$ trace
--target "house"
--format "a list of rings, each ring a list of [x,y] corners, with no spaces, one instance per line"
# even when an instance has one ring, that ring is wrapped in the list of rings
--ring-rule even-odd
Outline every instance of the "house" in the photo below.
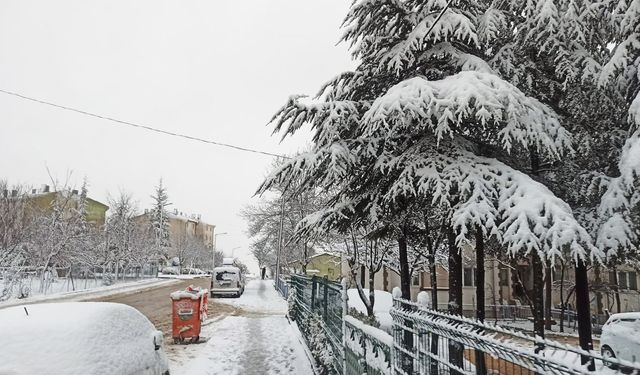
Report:
[[[310,276],[327,277],[329,280],[338,281],[342,278],[341,265],[341,260],[340,256],[328,253],[322,253],[311,256],[308,260],[305,274]],[[290,263],[288,265],[290,272],[299,274],[303,273],[302,261],[298,260]]]
[[[485,305],[525,305],[526,298],[524,294],[533,290],[533,277],[532,268],[527,259],[521,259],[514,262],[504,262],[488,256],[485,260],[485,281],[483,286],[485,290]],[[615,293],[616,285],[619,293],[621,312],[640,311],[640,300],[638,272],[627,264],[619,267],[615,272],[602,269],[598,277],[594,267],[589,271],[591,310],[597,314],[603,314],[605,309],[611,312],[617,312]],[[469,246],[463,250],[463,309],[468,315],[474,311],[476,304],[476,288],[478,287],[475,276],[476,267],[474,249]],[[570,306],[575,306],[575,293],[571,292],[575,284],[575,275],[574,270],[570,265],[562,272],[560,265],[552,270],[552,307],[561,306],[561,295]],[[384,265],[381,270],[373,276],[375,289],[391,292],[396,287],[400,287],[400,276],[398,271]],[[411,297],[414,301],[420,291],[431,291],[431,274],[427,271],[421,270],[413,273],[411,283]],[[445,309],[448,302],[448,272],[441,264],[437,269],[438,304],[441,309]],[[366,288],[369,284],[367,268],[360,268],[357,272],[357,278]],[[345,260],[342,265],[343,275],[350,276],[349,267]]]
[[[68,199],[69,205],[65,208],[70,209],[77,209],[80,201],[80,196],[78,190],[55,191],[51,191],[49,185],[44,185],[39,189],[33,189],[25,196],[33,209],[38,213],[46,212],[52,209],[53,203],[57,198]],[[109,208],[107,205],[89,197],[86,197],[86,221],[91,224],[97,227],[101,227],[105,224],[106,214]],[[3,192],[6,194],[14,192]]]
[[[176,209],[167,213],[169,225],[169,237],[172,244],[168,256],[169,259],[178,256],[178,252],[180,248],[184,248],[189,241],[196,241],[204,246],[207,251],[213,252],[214,247],[215,229],[215,225],[209,224],[203,221],[200,215],[186,214]],[[139,225],[150,226],[150,211],[145,209],[145,213],[134,218],[135,222]],[[203,267],[206,265],[200,265]]]

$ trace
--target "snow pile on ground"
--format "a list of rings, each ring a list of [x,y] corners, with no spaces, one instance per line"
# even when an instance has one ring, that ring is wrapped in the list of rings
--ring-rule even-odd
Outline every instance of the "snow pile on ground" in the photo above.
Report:
[[[275,289],[272,280],[250,280],[245,287],[245,291],[241,297],[237,298],[223,297],[215,298],[216,302],[232,305],[248,311],[258,312],[272,314],[286,314],[287,310],[287,302],[278,293]]]
[[[165,279],[172,279],[189,280],[199,278],[208,278],[211,276],[207,275],[183,274],[178,275],[172,274],[158,274],[158,278]]]
[[[0,311],[0,374],[121,374],[136,373],[143,374],[162,373],[167,367],[167,361],[163,351],[155,351],[154,344],[155,327],[142,314],[132,307],[120,304],[83,302],[85,303],[55,303],[12,307]],[[140,371],[146,368],[150,370]]]
[[[35,297],[46,296],[63,293],[70,293],[107,287],[101,278],[93,279],[81,279],[59,278],[45,280],[46,288],[41,288],[42,281],[40,277],[28,277],[22,281],[22,284],[30,290],[30,298]],[[140,282],[157,281],[156,278],[133,279],[130,278],[122,280],[113,280],[113,285],[122,285]],[[0,294],[6,286],[4,281],[0,279]],[[14,289],[14,295],[10,299],[18,299],[15,297],[17,285]]]
[[[393,305],[393,299],[391,293],[379,290],[375,290],[374,315],[380,324],[380,328],[388,332],[392,331],[393,320],[389,312]],[[349,308],[354,308],[365,315],[367,313],[366,308],[360,297],[359,297],[357,289],[348,289],[348,302]],[[369,289],[364,289],[364,293],[368,297],[369,293]]]
[[[50,293],[46,295],[38,295],[23,299],[11,299],[6,301],[0,302],[0,309],[8,307],[50,301],[62,300],[67,301],[75,301],[90,297],[92,298],[103,297],[115,294],[140,291],[149,288],[153,288],[159,285],[167,285],[180,282],[177,280],[162,280],[154,278],[152,279],[146,279],[119,283],[108,286],[98,286],[86,289],[67,292]]]

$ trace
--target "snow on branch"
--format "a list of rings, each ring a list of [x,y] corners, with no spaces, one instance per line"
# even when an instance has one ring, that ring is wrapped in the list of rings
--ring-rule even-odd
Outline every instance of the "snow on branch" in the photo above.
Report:
[[[632,220],[631,209],[640,202],[640,194],[639,190],[640,184],[640,130],[637,130],[626,142],[618,165],[620,176],[611,180],[606,191],[602,197],[598,212],[600,217],[604,219],[598,232],[597,245],[609,256],[617,256],[624,255],[618,251],[630,251],[639,237]]]
[[[386,193],[385,198],[391,202],[397,199],[414,195],[431,196],[434,204],[452,208],[451,223],[458,231],[457,242],[469,240],[468,236],[478,226],[487,234],[492,235],[506,246],[508,253],[513,256],[534,252],[543,259],[553,262],[568,255],[574,260],[600,259],[602,254],[593,244],[591,237],[575,218],[570,206],[552,193],[549,189],[529,177],[494,159],[481,157],[461,148],[452,142],[438,148],[426,141],[421,147],[417,147],[398,157],[387,156],[388,160],[378,164],[389,175],[394,170],[403,171]]]
[[[525,147],[533,146],[540,151],[545,151],[553,157],[560,157],[566,150],[570,150],[570,135],[560,124],[554,112],[548,107],[537,100],[528,97],[513,85],[489,73],[466,71],[435,81],[430,81],[422,77],[410,78],[394,86],[384,95],[375,100],[371,107],[363,116],[366,136],[396,128],[397,133],[409,130],[414,133],[424,127],[434,133],[439,143],[445,136],[453,137],[455,132],[461,132],[464,136],[464,129],[458,130],[455,125],[471,122],[470,126],[486,132],[491,132],[491,125],[497,125],[499,129],[495,136],[506,151],[510,152],[514,144],[518,143]]]
[[[479,45],[478,38],[476,34],[476,28],[472,20],[464,14],[448,9],[437,23],[434,23],[438,17],[438,12],[429,12],[424,19],[420,20],[406,37],[390,48],[382,53],[379,62],[381,66],[385,65],[388,70],[400,71],[406,66],[412,65],[416,60],[416,54],[420,52],[426,43],[432,43],[432,44],[454,40],[469,44],[475,46]]]
[[[349,148],[347,142],[343,141],[337,141],[328,145],[315,148],[313,151],[301,153],[287,160],[277,167],[267,176],[258,189],[257,193],[261,194],[275,186],[283,186],[286,188],[294,181],[303,181],[301,188],[311,184],[315,186],[328,186],[335,182],[344,179],[350,169],[355,163],[357,159],[353,152]]]
[[[315,100],[302,96],[292,96],[288,101],[273,117],[270,122],[275,124],[274,134],[284,129],[283,138],[296,132],[305,124],[311,124],[312,127],[323,130],[327,130],[329,128],[322,125],[332,124],[331,130],[339,124],[344,124],[348,125],[359,119],[358,103],[353,101],[331,101]]]

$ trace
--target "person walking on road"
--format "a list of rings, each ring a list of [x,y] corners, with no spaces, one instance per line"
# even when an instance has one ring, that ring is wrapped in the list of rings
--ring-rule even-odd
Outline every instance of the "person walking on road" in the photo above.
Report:
[[[261,270],[261,277],[263,281],[265,278],[266,271],[266,267],[262,267]]]

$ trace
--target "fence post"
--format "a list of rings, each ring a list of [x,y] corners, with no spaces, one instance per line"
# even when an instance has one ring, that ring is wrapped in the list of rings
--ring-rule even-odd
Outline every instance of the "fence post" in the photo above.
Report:
[[[313,313],[315,305],[316,293],[317,286],[316,279],[316,275],[312,276],[312,284],[311,303],[311,312]]]
[[[325,322],[327,321],[328,311],[328,286],[326,278],[324,281],[323,279],[324,289],[324,298],[323,315]]]
[[[347,280],[344,276],[341,281],[342,291],[341,290],[342,304],[342,321],[341,319],[342,325],[342,363],[343,375],[347,374],[346,359],[346,334],[347,336],[345,318],[348,312],[348,301],[347,284]]]

